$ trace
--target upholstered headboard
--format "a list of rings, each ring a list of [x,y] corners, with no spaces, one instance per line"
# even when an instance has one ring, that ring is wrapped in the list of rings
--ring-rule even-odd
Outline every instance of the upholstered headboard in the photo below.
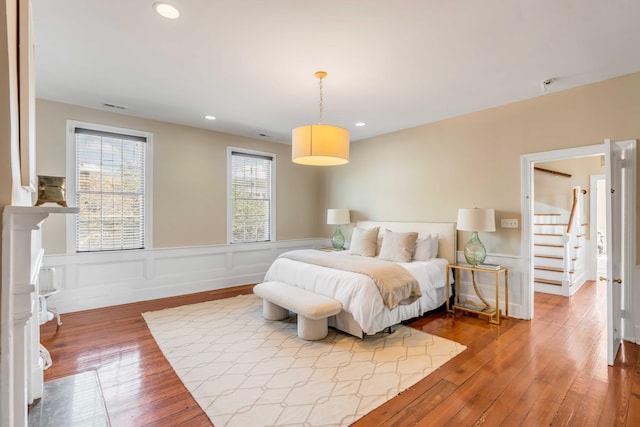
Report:
[[[368,229],[378,226],[381,234],[387,229],[396,232],[418,232],[420,237],[430,234],[439,234],[439,242],[438,257],[447,259],[451,264],[455,263],[456,259],[457,246],[456,229],[455,223],[451,222],[394,222],[372,221],[358,221],[357,227]]]

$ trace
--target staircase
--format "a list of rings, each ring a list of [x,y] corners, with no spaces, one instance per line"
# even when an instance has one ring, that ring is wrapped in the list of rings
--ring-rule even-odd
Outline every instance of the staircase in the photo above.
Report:
[[[582,210],[582,192],[578,186],[572,190],[574,194],[574,203],[570,213],[560,212],[535,213],[533,226],[534,280],[534,291],[560,295],[569,296],[576,292],[585,281],[586,277],[585,259],[586,255],[585,238],[585,225],[580,218]]]

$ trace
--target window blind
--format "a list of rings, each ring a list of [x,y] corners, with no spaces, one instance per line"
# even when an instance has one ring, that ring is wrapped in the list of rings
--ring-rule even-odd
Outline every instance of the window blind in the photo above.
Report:
[[[76,251],[81,252],[138,249],[144,249],[145,217],[145,150],[146,138],[129,135],[125,135],[80,128],[75,128],[76,179],[75,183],[76,205],[80,210],[76,222]]]
[[[232,224],[231,243],[260,242],[272,240],[271,231],[272,201],[272,171],[273,157],[240,152],[231,151],[231,181]]]

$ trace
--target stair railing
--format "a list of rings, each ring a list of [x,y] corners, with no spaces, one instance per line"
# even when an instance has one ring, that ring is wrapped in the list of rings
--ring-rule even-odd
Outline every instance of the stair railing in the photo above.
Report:
[[[567,228],[563,236],[563,242],[564,246],[563,255],[563,295],[570,295],[569,290],[571,283],[572,257],[572,249],[571,251],[572,241],[577,243],[582,221],[582,195],[587,192],[583,190],[579,186],[573,187],[573,198],[571,210],[569,216]]]

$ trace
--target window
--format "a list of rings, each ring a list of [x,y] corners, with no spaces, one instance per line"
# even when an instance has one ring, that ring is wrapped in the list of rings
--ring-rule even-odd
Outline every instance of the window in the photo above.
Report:
[[[71,123],[69,130],[69,158],[68,165],[73,168],[68,174],[68,198],[81,210],[75,217],[73,232],[73,241],[67,247],[75,247],[75,252],[111,251],[148,248],[150,240],[147,231],[150,227],[149,197],[150,191],[149,172],[151,135],[147,133],[87,124]]]
[[[229,147],[228,152],[228,208],[228,243],[264,242],[274,240],[274,185],[275,155],[238,149]]]

